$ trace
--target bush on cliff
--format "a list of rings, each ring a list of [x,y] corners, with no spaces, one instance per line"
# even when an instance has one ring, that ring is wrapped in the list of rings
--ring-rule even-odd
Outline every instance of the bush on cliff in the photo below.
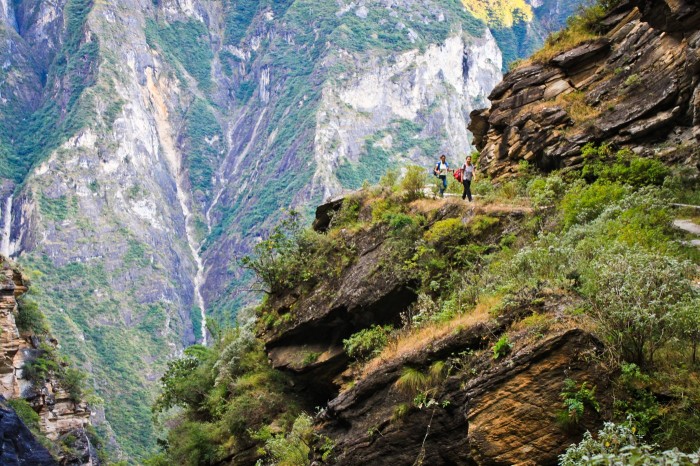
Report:
[[[584,433],[584,438],[579,444],[571,445],[563,455],[559,458],[561,466],[596,465],[648,465],[652,464],[665,465],[691,465],[700,463],[700,452],[688,454],[675,450],[659,451],[655,445],[646,444],[633,427],[607,422],[595,438],[588,432]]]
[[[389,336],[392,330],[392,326],[381,326],[375,325],[367,329],[364,329],[343,340],[343,345],[346,352],[350,357],[361,361],[367,360],[379,354],[383,348],[387,345]]]
[[[347,246],[341,237],[333,237],[302,228],[299,214],[291,210],[273,229],[264,239],[254,246],[253,253],[240,259],[241,266],[253,271],[262,283],[262,291],[271,294],[277,294],[304,284],[312,286],[324,277],[329,278],[338,274],[348,256]]]
[[[15,320],[17,327],[20,332],[31,332],[37,335],[41,335],[46,334],[49,330],[48,324],[45,317],[36,302],[29,298],[22,296],[17,300],[18,308],[18,312]]]
[[[260,429],[273,424],[278,428],[289,426],[298,412],[293,398],[285,393],[286,385],[284,375],[269,366],[261,341],[255,338],[251,325],[246,324],[221,332],[212,348],[194,346],[187,349],[183,357],[169,363],[166,372],[161,379],[161,392],[153,408],[156,419],[163,420],[173,427],[168,433],[167,447],[163,455],[154,457],[152,463],[157,464],[165,457],[170,464],[180,464],[186,466],[217,463],[235,453],[262,447],[263,443],[252,434]]]

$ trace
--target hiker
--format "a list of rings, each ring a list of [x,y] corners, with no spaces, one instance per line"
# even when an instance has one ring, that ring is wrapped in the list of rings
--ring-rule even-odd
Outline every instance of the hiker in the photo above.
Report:
[[[468,198],[469,202],[472,202],[472,196],[470,188],[471,182],[474,181],[475,173],[475,168],[472,162],[471,156],[467,156],[465,163],[461,168],[462,174],[462,181],[464,188],[462,199]]]
[[[440,197],[444,197],[444,193],[447,187],[447,174],[453,170],[449,168],[448,162],[447,164],[445,154],[442,154],[433,171],[435,176],[440,179],[439,189],[440,187]]]

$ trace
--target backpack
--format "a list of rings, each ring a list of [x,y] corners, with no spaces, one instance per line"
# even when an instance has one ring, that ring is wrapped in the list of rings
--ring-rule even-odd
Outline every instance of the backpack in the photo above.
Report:
[[[439,172],[440,162],[439,160],[436,164],[435,168],[433,170],[433,174],[435,177],[439,177]],[[445,166],[449,168],[449,166],[446,161],[445,164]]]
[[[461,168],[454,171],[453,175],[456,180],[461,183],[463,182],[463,169]]]

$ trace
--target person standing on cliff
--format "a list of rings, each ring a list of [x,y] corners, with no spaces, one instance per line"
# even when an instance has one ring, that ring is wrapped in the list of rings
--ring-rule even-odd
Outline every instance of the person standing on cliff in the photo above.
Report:
[[[468,198],[469,202],[472,202],[472,196],[470,188],[471,184],[475,179],[475,168],[472,163],[472,159],[470,155],[468,155],[464,164],[461,169],[462,171],[462,181],[464,188],[462,196],[462,199]]]
[[[434,173],[439,179],[440,197],[444,197],[444,193],[447,187],[447,178],[448,172],[452,171],[449,167],[448,163],[446,162],[446,158],[445,154],[442,154],[434,169]]]

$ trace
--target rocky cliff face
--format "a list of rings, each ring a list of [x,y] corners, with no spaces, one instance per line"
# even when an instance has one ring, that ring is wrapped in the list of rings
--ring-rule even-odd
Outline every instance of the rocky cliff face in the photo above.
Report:
[[[583,431],[595,428],[612,404],[609,379],[601,359],[603,344],[577,321],[563,317],[573,298],[545,290],[502,305],[483,305],[443,326],[426,324],[411,331],[406,319],[414,318],[420,308],[417,278],[398,272],[404,256],[406,261],[422,246],[404,245],[409,251],[397,252],[390,227],[381,224],[353,231],[340,230],[355,259],[334,279],[325,279],[311,288],[273,294],[263,307],[262,336],[272,366],[291,375],[300,397],[310,406],[324,407],[316,418],[317,432],[335,442],[331,459],[315,458],[318,464],[358,465],[391,463],[396,465],[503,464],[544,465],[557,464],[557,456],[580,438]],[[491,206],[471,208],[457,202],[418,202],[409,209],[409,215],[425,215],[424,231],[438,231],[442,225],[459,224],[473,232],[466,247],[493,252],[504,235],[520,234],[530,209],[510,206]],[[343,340],[374,325],[406,326],[384,352],[365,365],[352,364]],[[566,378],[596,386],[601,415],[589,409],[577,425],[566,427],[559,417],[563,385]],[[533,338],[532,331],[513,324],[535,314],[560,325]],[[324,231],[332,211],[342,208],[342,200],[319,207],[315,227]],[[507,329],[513,351],[501,357],[494,357],[492,346]],[[373,202],[360,203],[359,220],[370,221]],[[407,372],[419,380],[408,384]],[[490,228],[480,227],[488,215]]]
[[[2,464],[9,465],[28,466],[32,465],[41,466],[53,466],[58,464],[43,445],[41,445],[30,431],[22,422],[12,408],[6,405],[4,398],[0,400],[0,431],[3,435],[2,450],[0,457]]]
[[[407,162],[426,163],[440,150],[456,156],[472,147],[465,126],[471,109],[486,104],[486,96],[501,77],[503,44],[516,44],[520,33],[505,37],[511,26],[487,28],[455,1],[280,2],[236,1],[126,1],[102,3],[83,0],[48,2],[26,0],[0,3],[0,154],[2,210],[2,251],[41,272],[35,283],[44,291],[39,298],[65,349],[92,373],[98,393],[106,399],[106,416],[128,455],[143,455],[151,446],[149,391],[169,358],[191,343],[206,342],[205,313],[225,322],[248,297],[238,292],[247,277],[230,264],[233,257],[246,251],[282,207],[303,207],[310,201],[377,179],[389,167]],[[550,7],[533,2],[517,8],[536,9],[518,27],[542,30],[560,25],[561,19],[545,24],[543,13]],[[572,2],[550,2],[566,14],[574,9]]]
[[[582,162],[581,148],[586,144],[608,142],[620,148],[628,148],[641,155],[669,161],[683,161],[691,154],[700,137],[700,66],[700,11],[693,2],[663,2],[623,1],[600,22],[601,36],[559,53],[545,62],[534,61],[509,73],[490,95],[492,105],[490,109],[473,112],[470,127],[482,152],[482,163],[491,176],[501,177],[514,173],[518,162],[524,159],[544,171],[580,166]]]
[[[2,361],[0,363],[0,395],[7,399],[26,399],[39,417],[39,428],[49,441],[55,442],[68,436],[76,438],[72,446],[77,448],[72,454],[62,451],[61,464],[82,465],[99,465],[96,452],[84,429],[92,423],[90,409],[85,401],[75,401],[59,380],[54,377],[49,377],[43,382],[31,381],[24,373],[27,364],[35,361],[42,353],[41,345],[57,345],[56,341],[44,336],[40,337],[30,333],[21,334],[15,321],[20,311],[16,299],[27,292],[27,281],[19,270],[11,266],[3,257],[0,290],[0,327],[2,331],[0,335]],[[18,464],[34,464],[35,459],[25,459],[26,463]],[[13,441],[24,442],[21,436],[17,436]],[[13,418],[7,413],[7,423]],[[26,453],[17,451],[20,457]],[[45,464],[54,464],[52,460]]]

